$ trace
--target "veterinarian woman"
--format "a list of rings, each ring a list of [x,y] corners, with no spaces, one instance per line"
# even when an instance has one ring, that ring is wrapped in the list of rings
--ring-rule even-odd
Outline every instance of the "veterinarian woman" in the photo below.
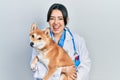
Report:
[[[84,39],[77,34],[73,32],[68,28],[70,27],[66,27],[66,26],[68,22],[68,14],[67,10],[64,5],[57,3],[56,3],[52,5],[49,9],[47,16],[47,22],[48,22],[50,27],[45,30],[48,30],[49,28],[50,36],[59,46],[60,46],[67,51],[67,52],[74,62],[75,64],[76,65],[63,67],[58,68],[51,78],[49,79],[52,80],[58,80],[60,79],[60,75],[62,71],[63,72],[70,76],[68,77],[74,80],[89,80],[89,74],[91,65],[91,61],[89,55],[89,53],[86,47],[86,45]],[[36,68],[33,70],[34,80],[41,80],[43,78],[47,71],[47,69],[44,64],[41,63],[43,62],[39,62],[36,64]],[[37,54],[38,54],[33,48],[32,57],[31,62],[33,59]],[[72,72],[75,68],[77,73],[77,74],[73,72]]]

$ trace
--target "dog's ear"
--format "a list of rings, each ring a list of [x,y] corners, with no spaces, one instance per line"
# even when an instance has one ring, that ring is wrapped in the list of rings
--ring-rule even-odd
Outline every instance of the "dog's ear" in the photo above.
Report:
[[[44,30],[45,35],[50,36],[50,29],[48,28]]]
[[[33,23],[31,26],[31,31],[38,29],[38,27],[36,23]]]

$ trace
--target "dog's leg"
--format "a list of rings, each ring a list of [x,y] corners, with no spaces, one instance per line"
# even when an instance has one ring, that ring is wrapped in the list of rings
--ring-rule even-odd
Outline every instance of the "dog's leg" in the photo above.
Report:
[[[56,70],[58,68],[56,67],[51,67],[53,68],[49,68],[47,73],[43,80],[48,80]]]
[[[31,67],[32,70],[35,69],[35,66],[38,60],[38,59],[39,58],[35,57],[32,62]]]

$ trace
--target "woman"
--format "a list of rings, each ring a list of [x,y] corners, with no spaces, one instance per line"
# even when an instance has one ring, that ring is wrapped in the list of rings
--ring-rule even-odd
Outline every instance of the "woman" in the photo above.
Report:
[[[90,60],[88,51],[86,47],[84,39],[77,34],[72,32],[69,28],[66,27],[66,26],[68,22],[68,14],[67,10],[64,5],[57,3],[56,3],[52,5],[49,9],[47,16],[47,22],[48,22],[50,27],[47,30],[49,29],[50,31],[50,35],[53,40],[60,46],[64,49],[66,50],[69,55],[73,60],[75,63],[75,68],[74,65],[72,66],[61,67],[59,68],[58,69],[53,75],[50,79],[51,80],[59,80],[60,78],[61,71],[62,72],[66,73],[69,77],[70,78],[74,80],[76,79],[77,80],[87,80],[89,79],[89,75],[91,63],[91,60]],[[33,71],[34,75],[34,79],[37,80],[39,80],[43,78],[46,73],[47,70],[45,66],[40,62],[39,61],[36,65],[36,69]],[[34,49],[32,55],[32,59],[31,62],[36,55],[37,55],[37,53]],[[76,69],[77,74],[73,73],[73,69]]]

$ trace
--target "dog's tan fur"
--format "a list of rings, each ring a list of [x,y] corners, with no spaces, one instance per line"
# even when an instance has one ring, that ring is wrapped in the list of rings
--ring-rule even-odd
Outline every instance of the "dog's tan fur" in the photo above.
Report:
[[[47,66],[48,70],[47,74],[45,75],[44,80],[48,80],[56,70],[58,67],[61,67],[74,65],[74,63],[64,49],[63,49],[56,44],[49,36],[49,32],[38,29],[37,25],[35,24],[33,24],[31,28],[30,35],[30,39],[32,43],[36,44],[41,42],[42,43],[43,41],[42,47],[38,48],[38,46],[34,46],[33,44],[33,47],[39,52],[38,56],[36,56],[33,60],[31,67],[32,69],[34,68],[36,63],[38,60],[42,60],[44,59],[43,63]],[[63,74],[62,80],[68,80],[68,76],[64,73],[61,73],[62,76]]]

